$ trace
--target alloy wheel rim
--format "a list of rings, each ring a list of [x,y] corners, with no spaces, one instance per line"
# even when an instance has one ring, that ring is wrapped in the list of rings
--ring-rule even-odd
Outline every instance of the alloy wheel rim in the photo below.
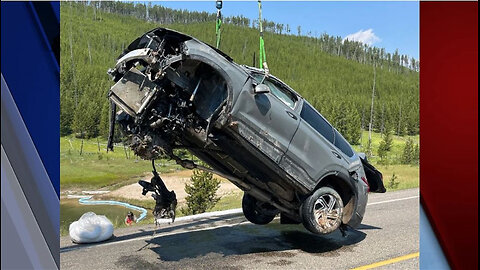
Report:
[[[342,210],[336,197],[330,194],[324,194],[317,199],[314,204],[314,209],[313,209],[315,220],[320,227],[324,230],[327,231],[338,226],[341,222]]]

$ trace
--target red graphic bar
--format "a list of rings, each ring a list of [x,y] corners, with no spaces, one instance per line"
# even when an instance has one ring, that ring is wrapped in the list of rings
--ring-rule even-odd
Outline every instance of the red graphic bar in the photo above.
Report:
[[[421,157],[420,172],[421,200],[452,269],[478,269],[478,63],[478,2],[420,2],[420,99]]]

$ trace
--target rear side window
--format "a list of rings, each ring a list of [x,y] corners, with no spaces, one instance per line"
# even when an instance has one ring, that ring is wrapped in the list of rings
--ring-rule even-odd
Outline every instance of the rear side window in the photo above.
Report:
[[[309,125],[317,131],[329,141],[333,144],[334,142],[334,130],[330,124],[314,109],[307,103],[305,101],[301,112],[301,118],[306,121]]]
[[[337,130],[336,130],[311,106],[307,103],[305,101],[301,113],[301,118],[304,120],[317,131],[329,141],[333,144],[345,154],[350,157],[352,157],[354,153],[350,145]]]
[[[345,154],[350,157],[352,157],[354,153],[350,145],[349,144],[338,131],[335,130],[335,141],[334,145],[338,148]]]

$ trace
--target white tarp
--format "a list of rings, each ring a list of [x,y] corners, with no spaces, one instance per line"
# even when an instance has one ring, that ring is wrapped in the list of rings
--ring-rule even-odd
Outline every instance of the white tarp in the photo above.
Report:
[[[72,241],[76,243],[90,243],[103,241],[108,239],[112,237],[113,233],[113,224],[109,220],[109,219],[102,215],[97,215],[92,212],[87,212],[81,216],[79,220],[74,222],[70,224],[69,229],[69,234]]]

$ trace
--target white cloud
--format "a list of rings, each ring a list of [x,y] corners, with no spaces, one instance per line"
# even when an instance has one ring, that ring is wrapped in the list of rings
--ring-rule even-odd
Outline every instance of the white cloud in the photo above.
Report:
[[[350,41],[354,41],[361,42],[368,45],[371,45],[377,42],[381,41],[381,39],[377,36],[375,34],[372,29],[365,30],[365,32],[362,28],[361,30],[355,33],[347,35],[343,40],[344,41],[348,39]]]

